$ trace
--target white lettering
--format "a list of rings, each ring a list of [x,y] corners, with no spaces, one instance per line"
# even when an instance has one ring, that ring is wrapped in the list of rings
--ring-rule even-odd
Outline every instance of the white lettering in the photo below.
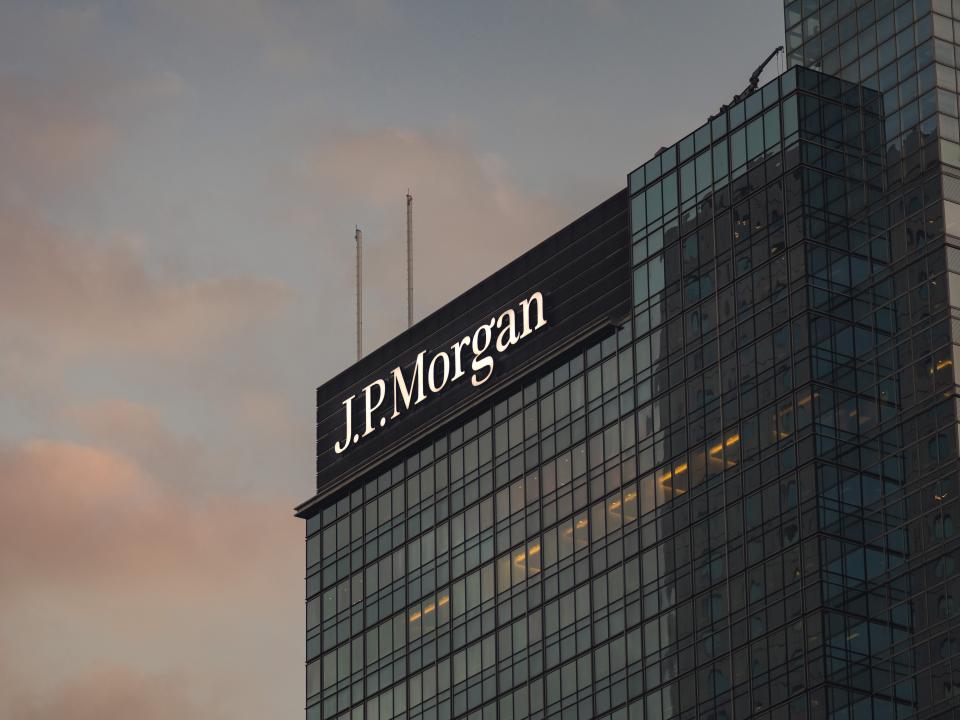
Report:
[[[523,316],[523,321],[524,329],[519,338],[525,337],[534,331],[546,325],[546,320],[544,316],[544,300],[541,292],[534,292],[529,299],[521,301],[521,305]],[[537,307],[537,324],[531,330],[530,323],[530,308],[534,301],[536,301]]]
[[[471,342],[470,336],[466,336],[450,347],[453,351],[454,363],[454,372],[451,378],[451,381],[455,381],[465,374],[462,368],[461,355],[462,348],[465,346],[469,346]]]
[[[378,379],[363,389],[365,399],[365,429],[361,437],[365,437],[374,431],[374,427],[372,421],[373,412],[383,403],[386,393],[386,387],[385,383],[382,379]],[[378,397],[375,403],[371,403],[371,389],[375,387],[378,389]]]
[[[352,395],[342,402],[345,408],[345,420],[346,436],[343,443],[335,442],[335,453],[339,454],[345,451],[353,439],[352,434],[352,406],[355,395]]]
[[[483,353],[485,353],[489,347],[492,339],[492,330],[495,325],[495,319],[491,319],[489,322],[477,328],[474,334],[472,342],[475,355],[471,365],[473,372],[471,383],[474,387],[478,387],[483,384],[489,379],[493,372],[494,366],[494,361],[492,356],[483,357]],[[479,374],[484,369],[488,370],[486,376],[480,379]],[[481,342],[479,338],[482,333],[484,338]]]
[[[400,414],[397,399],[398,388],[403,402],[403,408],[408,410],[412,404],[416,405],[426,399],[423,386],[424,358],[426,351],[421,351],[418,355],[415,363],[411,380],[409,385],[405,382],[401,368],[397,367],[392,371],[393,377],[393,412],[390,419],[397,418]],[[417,394],[413,401],[413,393],[415,389]]]
[[[520,322],[516,308],[509,308],[477,327],[471,335],[466,335],[449,346],[449,350],[438,350],[426,364],[426,350],[419,352],[408,375],[398,366],[393,369],[387,379],[376,379],[361,390],[364,400],[364,426],[362,434],[356,434],[352,424],[353,405],[356,395],[352,395],[343,401],[345,430],[343,440],[334,443],[335,454],[340,454],[379,427],[385,427],[389,418],[383,413],[377,420],[374,416],[385,402],[387,393],[387,382],[392,381],[393,391],[391,420],[427,399],[427,391],[434,394],[439,393],[449,384],[466,375],[465,365],[468,361],[472,387],[479,387],[489,381],[495,370],[495,355],[505,352],[525,337],[546,325],[544,296],[538,290],[519,303],[522,320],[522,333],[518,326]],[[464,360],[464,348],[472,348],[473,357]]]
[[[435,393],[440,391],[447,383],[449,375],[450,365],[450,360],[446,352],[442,351],[433,357],[429,365],[428,372],[428,385],[430,390]],[[443,370],[441,382],[435,384],[435,368],[438,360],[442,360],[442,364]]]
[[[501,353],[520,340],[516,330],[516,315],[513,309],[507,309],[497,320],[496,327],[503,328],[497,337],[496,346],[497,351]],[[503,323],[505,318],[507,318],[507,322]],[[507,339],[504,341],[505,335]]]

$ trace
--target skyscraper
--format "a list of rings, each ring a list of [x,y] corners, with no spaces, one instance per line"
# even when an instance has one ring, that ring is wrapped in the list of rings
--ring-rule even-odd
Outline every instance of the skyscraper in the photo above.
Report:
[[[951,149],[960,168],[952,10],[941,3],[811,2],[786,5],[788,70],[629,173],[626,189],[317,389],[317,494],[297,509],[307,526],[307,718],[601,718],[605,719],[955,717],[960,689],[960,579],[956,578],[957,415],[951,298],[960,306],[960,256],[948,236],[960,213],[960,183],[951,177]]]
[[[788,62],[836,75],[880,93],[883,119],[881,193],[861,214],[849,213],[852,227],[868,236],[844,249],[833,242],[819,249],[821,270],[811,278],[813,388],[831,395],[815,416],[827,694],[830,712],[869,712],[900,717],[957,717],[960,691],[956,564],[957,426],[955,371],[958,329],[951,306],[960,306],[960,252],[960,169],[960,128],[958,124],[955,29],[960,3],[916,1],[785,3]],[[836,252],[849,253],[850,288],[836,287],[832,275]]]

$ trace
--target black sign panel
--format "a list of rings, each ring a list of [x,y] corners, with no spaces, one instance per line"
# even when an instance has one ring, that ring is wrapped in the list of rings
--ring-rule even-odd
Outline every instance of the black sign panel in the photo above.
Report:
[[[606,327],[626,321],[630,311],[630,274],[627,193],[623,190],[321,386],[317,392],[317,495],[326,495],[430,434],[519,378]],[[470,381],[469,363],[474,354],[467,352],[464,357],[466,374],[436,393],[428,392],[425,400],[408,408],[337,454],[334,446],[346,444],[345,400],[353,395],[352,427],[362,432],[364,409],[363,389],[378,378],[385,381],[387,396],[383,405],[389,415],[393,405],[393,370],[399,366],[409,380],[419,353],[426,350],[426,363],[439,351],[450,351],[451,346],[509,308],[520,310],[520,302],[529,299],[534,292],[541,292],[547,324],[494,356],[495,366],[489,380],[476,388]],[[319,498],[300,507],[302,513]]]

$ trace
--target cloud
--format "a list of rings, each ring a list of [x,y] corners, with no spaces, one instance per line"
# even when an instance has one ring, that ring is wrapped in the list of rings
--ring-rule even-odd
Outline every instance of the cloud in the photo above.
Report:
[[[124,666],[93,669],[67,685],[43,696],[34,696],[24,692],[22,686],[11,685],[4,690],[9,720],[57,720],[68,717],[72,720],[167,720],[172,717],[181,720],[211,720],[225,715],[213,712],[210,706],[200,710],[184,689],[186,682],[183,677],[163,675],[154,676],[137,673]]]
[[[231,382],[227,386],[210,388],[211,382],[204,383],[204,397],[197,402],[198,409],[188,423],[180,422],[183,410],[174,406],[161,413],[158,408],[119,397],[75,401],[53,413],[63,430],[79,441],[110,449],[134,461],[166,488],[183,493],[193,501],[240,490],[259,497],[274,497],[283,492],[307,493],[309,479],[313,477],[310,456],[314,433],[311,421],[309,385],[302,395],[305,401],[297,406],[283,393],[255,383]]]
[[[53,349],[69,355],[106,350],[120,350],[141,354],[169,356],[186,353],[247,329],[278,312],[291,299],[291,291],[279,282],[248,276],[230,276],[189,279],[153,270],[134,239],[80,238],[26,211],[10,210],[0,213],[0,329],[6,332],[8,339]]]
[[[75,58],[73,63],[55,78],[37,78],[22,72],[0,75],[0,206],[34,207],[76,192],[101,175],[119,145],[122,135],[116,113],[108,111],[122,95],[129,101],[136,93],[143,93],[143,82],[137,82],[108,67]],[[66,28],[51,29],[50,18],[44,18],[45,33],[58,37],[66,34]],[[80,24],[87,24],[91,21],[84,16]],[[68,23],[73,26],[79,15]]]
[[[416,318],[427,314],[559,229],[569,212],[546,198],[530,194],[509,178],[508,163],[498,156],[478,154],[457,136],[390,129],[337,133],[323,140],[308,161],[304,180],[312,198],[320,198],[320,216],[315,221],[328,232],[337,227],[351,230],[355,221],[364,229],[365,288],[371,299],[371,317],[381,316],[387,319],[377,331],[382,340],[399,330],[395,319],[405,306],[404,196],[409,187],[414,197],[414,265]]]
[[[0,201],[9,204],[28,204],[55,191],[61,191],[86,180],[101,170],[104,162],[117,139],[117,132],[92,105],[85,88],[66,86],[51,88],[19,78],[0,78]]]
[[[0,2],[0,45],[4,70],[0,75],[0,205],[34,207],[62,200],[75,201],[103,172],[136,130],[174,105],[187,87],[183,76],[154,58],[148,63],[118,61],[119,47],[114,35],[115,23],[101,3],[83,1],[70,3]]]
[[[155,408],[123,398],[113,397],[73,403],[59,409],[55,416],[80,439],[99,447],[107,447],[134,461],[153,477],[162,479],[165,486],[189,493],[191,497],[200,497],[208,489],[206,480],[218,472],[211,461],[211,453],[200,437],[186,435],[184,431],[175,434],[164,422]]]
[[[236,582],[248,577],[249,568],[267,558],[296,556],[302,529],[291,514],[288,500],[258,501],[224,493],[198,502],[169,485],[161,485],[132,460],[109,448],[47,440],[34,440],[20,445],[0,447],[0,588],[0,597],[14,594],[31,583],[76,583],[137,589],[147,587],[164,595],[175,595],[186,588],[197,595],[217,591],[225,581]],[[279,566],[295,572],[296,563],[286,561]]]
[[[314,430],[309,419],[298,417],[288,397],[280,392],[247,387],[238,389],[234,394],[233,416],[256,436],[262,439],[265,445],[284,448],[285,452],[298,452],[312,445]]]
[[[0,445],[0,589],[0,717],[29,720],[63,717],[99,720],[226,717],[246,719],[286,715],[300,705],[302,641],[302,523],[291,515],[295,498],[258,498],[238,493],[199,498],[154,474],[124,454],[105,446],[39,439],[25,443]],[[108,426],[126,417],[135,426],[128,435],[150,445],[154,421],[144,409],[118,406],[90,413]]]
[[[166,67],[133,67],[106,61],[95,52],[106,22],[93,4],[71,10],[45,11],[28,5],[9,9],[15,22],[35,37],[31,51],[41,53],[57,68],[53,74],[41,65],[30,73],[22,69],[0,76],[0,337],[29,363],[35,357],[123,351],[166,357],[193,351],[237,332],[244,332],[285,305],[292,293],[279,282],[248,276],[190,277],[158,269],[155,257],[145,252],[148,240],[132,234],[89,233],[54,222],[64,207],[83,208],[80,218],[94,215],[86,205],[113,158],[126,151],[133,129],[175,102],[188,86],[181,75]],[[22,359],[2,361],[1,372],[24,375]],[[54,62],[64,51],[71,60]],[[162,238],[148,238],[151,246],[159,245]],[[18,44],[24,40],[17,34],[8,40]]]

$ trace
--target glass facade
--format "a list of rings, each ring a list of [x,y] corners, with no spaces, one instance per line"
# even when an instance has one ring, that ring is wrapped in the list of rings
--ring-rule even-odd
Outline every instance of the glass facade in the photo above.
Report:
[[[349,486],[321,499],[307,517],[307,720],[595,718],[615,720],[960,717],[960,541],[955,531],[958,442],[954,364],[960,360],[960,249],[952,248],[951,227],[960,234],[960,180],[951,176],[951,152],[960,168],[952,10],[950,2],[796,2],[785,4],[790,69],[628,175],[633,313],[617,333],[573,349]]]
[[[788,64],[822,69],[880,94],[883,120],[882,195],[866,212],[847,218],[860,246],[831,243],[818,268],[811,266],[811,336],[814,388],[822,403],[815,416],[826,674],[825,701],[829,717],[881,717],[960,718],[960,655],[956,568],[958,546],[952,517],[957,507],[957,412],[954,368],[959,326],[954,319],[960,302],[958,239],[960,212],[960,155],[956,73],[960,4],[945,0],[826,2],[785,2]],[[849,268],[849,279],[838,284],[833,276],[834,257]]]
[[[390,468],[341,495],[308,521],[308,696],[317,703],[307,717],[394,718],[525,718],[571,714],[586,717],[623,704],[627,697],[627,663],[639,649],[641,604],[638,518],[655,510],[653,476],[638,480],[634,366],[628,330],[574,354]]]

